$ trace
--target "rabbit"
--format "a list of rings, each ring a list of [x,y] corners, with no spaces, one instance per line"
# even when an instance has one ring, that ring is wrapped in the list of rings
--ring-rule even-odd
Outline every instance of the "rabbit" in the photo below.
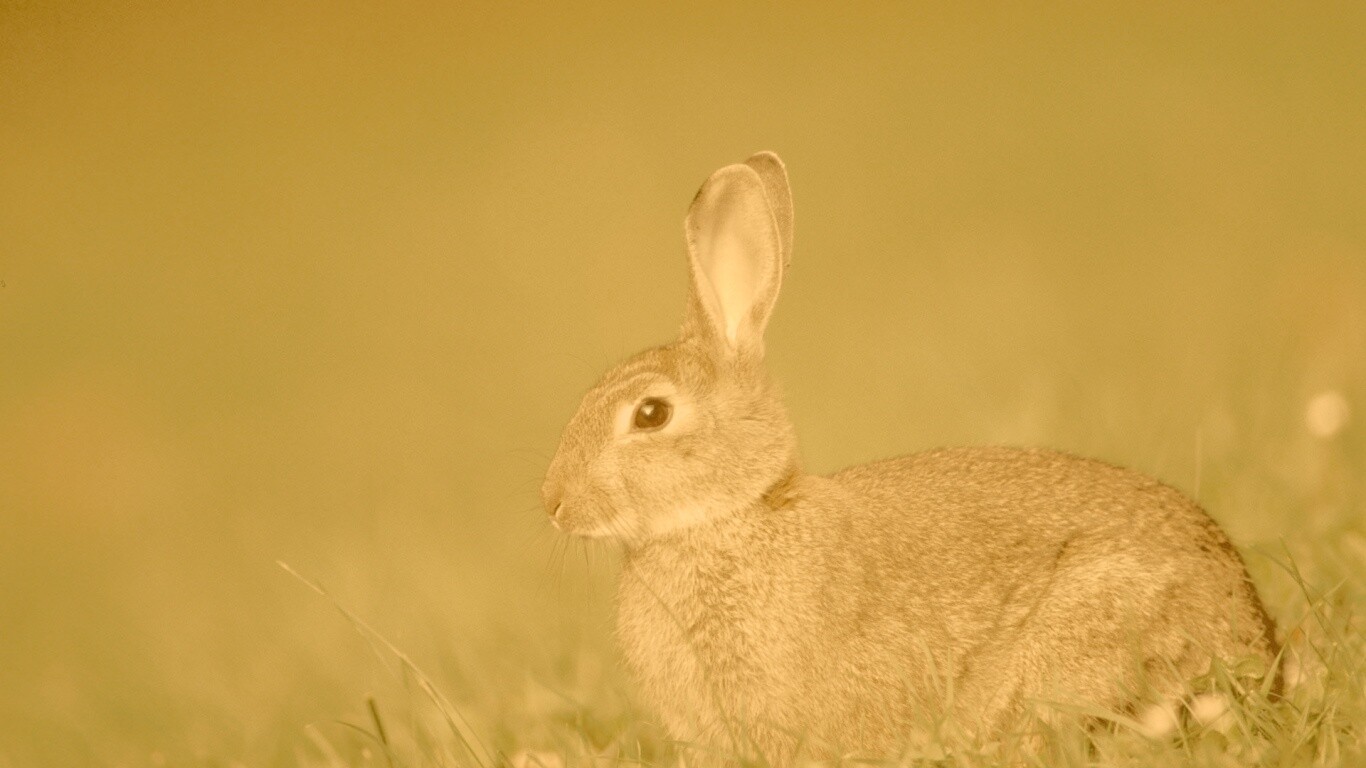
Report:
[[[690,286],[679,340],[639,353],[607,372],[587,394],[565,429],[542,486],[542,500],[554,526],[567,534],[616,542],[621,548],[616,631],[631,677],[672,738],[780,765],[790,764],[800,745],[818,754],[888,754],[935,722],[953,722],[978,743],[1001,738],[1032,712],[1039,723],[1058,713],[1038,702],[1080,703],[1118,713],[1181,699],[1216,660],[1252,659],[1269,671],[1278,653],[1273,624],[1230,540],[1194,501],[1156,480],[1110,464],[1040,448],[968,447],[933,450],[848,468],[826,476],[803,473],[793,425],[764,366],[764,335],[792,255],[793,207],[786,169],[776,154],[763,152],[713,172],[695,196],[684,219]]]

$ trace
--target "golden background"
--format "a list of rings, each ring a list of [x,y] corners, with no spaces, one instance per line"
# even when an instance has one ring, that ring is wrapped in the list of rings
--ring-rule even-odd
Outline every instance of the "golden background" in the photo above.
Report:
[[[394,677],[332,605],[275,565],[285,560],[415,658],[502,744],[538,739],[545,676],[614,687],[609,553],[558,549],[535,498],[542,471],[582,391],[613,361],[675,333],[685,294],[681,215],[709,171],[766,148],[787,161],[796,203],[796,253],[768,339],[812,471],[947,443],[1044,443],[1129,464],[1196,494],[1240,544],[1273,552],[1327,531],[1360,530],[1366,401],[1366,14],[1361,7],[1175,4],[939,9],[908,4],[424,4],[62,4],[0,0],[0,18],[0,765],[289,761],[315,747],[305,729],[363,713],[367,693],[394,703]],[[1327,391],[1359,411],[1336,436],[1316,437],[1305,425],[1306,404]],[[1253,554],[1248,563],[1275,596],[1274,568]],[[623,711],[630,694],[611,694],[585,711]]]

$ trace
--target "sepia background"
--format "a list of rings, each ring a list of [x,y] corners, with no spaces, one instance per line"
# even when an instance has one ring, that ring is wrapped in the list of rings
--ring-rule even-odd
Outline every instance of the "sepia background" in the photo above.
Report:
[[[783,385],[812,472],[949,443],[1046,444],[1131,465],[1197,496],[1242,548],[1285,633],[1297,631],[1309,599],[1284,566],[1291,562],[1350,612],[1366,595],[1362,471],[1366,458],[1366,14],[1360,5],[994,9],[886,4],[594,4],[52,3],[0,0],[0,765],[338,764],[376,759],[376,716],[419,757],[456,761],[433,721],[454,709],[490,751],[604,749],[622,733],[653,733],[618,671],[610,640],[613,552],[557,540],[536,500],[541,474],[580,395],[611,362],[675,333],[686,290],[681,215],[708,172],[767,148],[787,161],[796,203],[796,254],[769,334],[770,364]],[[430,707],[422,679],[447,700]]]

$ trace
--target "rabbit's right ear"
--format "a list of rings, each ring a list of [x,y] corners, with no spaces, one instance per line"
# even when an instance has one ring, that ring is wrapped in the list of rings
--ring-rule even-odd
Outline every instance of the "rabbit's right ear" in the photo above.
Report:
[[[779,291],[783,262],[783,240],[759,171],[747,164],[735,164],[719,169],[706,180],[692,203],[685,221],[692,284],[684,335],[699,335],[708,339],[725,358],[744,353],[762,354],[762,336]]]

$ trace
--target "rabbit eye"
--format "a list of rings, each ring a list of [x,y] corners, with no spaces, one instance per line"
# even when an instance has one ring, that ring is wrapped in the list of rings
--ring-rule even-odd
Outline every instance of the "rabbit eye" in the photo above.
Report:
[[[665,400],[658,398],[647,398],[636,408],[632,422],[634,429],[648,431],[662,428],[669,420],[672,413],[672,406]]]

